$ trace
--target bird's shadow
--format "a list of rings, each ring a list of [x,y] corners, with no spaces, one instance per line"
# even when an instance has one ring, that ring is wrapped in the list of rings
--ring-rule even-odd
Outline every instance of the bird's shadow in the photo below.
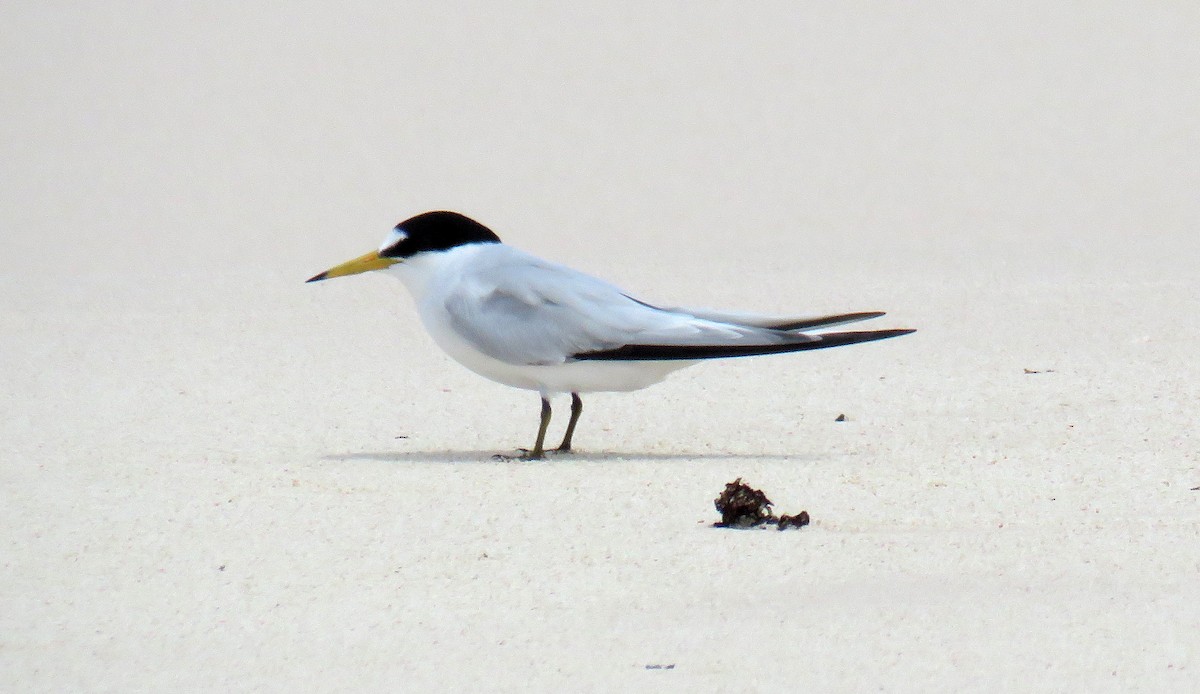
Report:
[[[348,461],[363,460],[400,463],[491,464],[499,462],[522,463],[587,462],[646,462],[682,462],[712,460],[770,460],[796,462],[812,462],[828,459],[829,455],[797,454],[774,452],[749,453],[745,452],[694,452],[662,453],[606,451],[573,451],[569,453],[548,452],[544,459],[530,461],[503,456],[519,455],[519,451],[499,452],[492,450],[427,450],[423,451],[365,451],[324,454],[321,459],[332,461]]]

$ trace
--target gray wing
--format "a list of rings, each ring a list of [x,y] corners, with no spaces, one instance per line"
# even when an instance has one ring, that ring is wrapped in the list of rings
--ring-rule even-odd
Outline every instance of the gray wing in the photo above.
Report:
[[[464,339],[489,356],[511,364],[559,364],[583,354],[608,352],[629,345],[695,346],[740,346],[794,344],[816,340],[811,336],[753,325],[726,323],[690,313],[658,308],[633,299],[612,285],[579,272],[523,254],[512,253],[511,262],[495,264],[461,279],[444,303],[453,329]]]
[[[664,310],[689,314],[699,318],[719,322],[785,331],[793,331],[832,327],[880,317],[887,314],[881,311],[861,312],[805,317],[779,317],[737,312],[725,312],[706,309],[693,309],[678,307],[671,307]]]

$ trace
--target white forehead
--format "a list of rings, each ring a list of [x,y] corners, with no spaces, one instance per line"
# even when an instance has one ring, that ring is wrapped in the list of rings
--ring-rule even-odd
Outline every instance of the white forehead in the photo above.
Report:
[[[398,228],[394,228],[388,235],[380,246],[378,251],[381,253],[387,249],[403,241],[408,238],[407,234]]]

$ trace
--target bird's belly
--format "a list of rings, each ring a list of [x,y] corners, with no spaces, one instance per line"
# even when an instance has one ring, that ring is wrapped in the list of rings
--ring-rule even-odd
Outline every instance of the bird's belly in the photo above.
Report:
[[[484,377],[508,386],[546,393],[633,391],[661,382],[671,372],[693,365],[696,361],[583,361],[546,365],[529,365],[513,364],[493,358],[483,353],[461,337],[448,325],[428,316],[423,315],[428,331],[440,348],[465,367]]]
[[[638,390],[659,382],[672,372],[691,365],[696,362],[671,361],[611,362],[583,361],[554,365],[519,367],[528,370],[527,376],[537,385],[533,386],[520,386],[548,393],[587,392],[617,392]]]

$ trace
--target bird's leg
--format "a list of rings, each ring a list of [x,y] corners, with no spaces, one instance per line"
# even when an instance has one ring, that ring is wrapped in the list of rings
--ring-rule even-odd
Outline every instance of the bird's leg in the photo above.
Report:
[[[534,448],[523,456],[524,459],[531,460],[539,460],[544,458],[544,441],[546,432],[551,419],[552,412],[550,403],[547,397],[543,396],[541,399],[541,410],[539,431]]]
[[[570,452],[572,439],[576,424],[582,412],[583,407],[581,399],[577,392],[572,392],[571,415],[564,437],[561,444],[556,450],[559,452]]]

